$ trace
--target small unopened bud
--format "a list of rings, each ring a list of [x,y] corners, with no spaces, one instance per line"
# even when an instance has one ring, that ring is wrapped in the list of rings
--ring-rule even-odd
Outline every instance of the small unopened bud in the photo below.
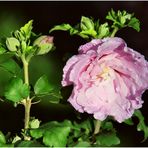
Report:
[[[11,51],[17,51],[18,47],[20,46],[20,42],[15,38],[13,37],[8,38],[6,40],[6,44],[7,48]]]
[[[39,128],[40,122],[38,119],[32,119],[34,120],[30,121],[30,128],[34,129]]]
[[[52,36],[48,36],[44,35],[42,36],[41,36],[35,40],[33,45],[39,47],[37,54],[38,55],[42,55],[47,53],[53,49],[53,37]]]

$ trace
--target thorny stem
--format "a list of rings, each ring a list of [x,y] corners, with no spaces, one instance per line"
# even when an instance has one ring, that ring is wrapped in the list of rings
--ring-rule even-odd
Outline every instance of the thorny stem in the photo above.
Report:
[[[27,97],[27,98],[23,100],[24,104],[23,102],[25,109],[25,114],[24,127],[25,133],[26,131],[29,127],[30,116],[31,102],[30,96]],[[28,66],[29,62],[27,62],[24,55],[22,55],[22,59],[24,71],[24,79],[25,85],[26,83],[29,87],[29,75]],[[26,137],[23,138],[26,140],[30,140],[30,138],[26,136]]]

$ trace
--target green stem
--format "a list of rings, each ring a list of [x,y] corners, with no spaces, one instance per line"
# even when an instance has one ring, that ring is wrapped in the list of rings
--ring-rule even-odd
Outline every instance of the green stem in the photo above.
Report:
[[[29,95],[24,101],[25,113],[24,127],[25,131],[29,128],[30,114],[31,104],[31,100]],[[28,70],[29,62],[27,62],[24,55],[23,54],[22,59],[24,71],[24,80],[25,84],[29,85],[29,71]],[[26,136],[25,140],[26,140],[30,139]]]
[[[99,120],[97,120],[95,124],[94,135],[98,134],[100,130],[101,125],[101,121]]]
[[[115,27],[110,37],[114,37],[115,35],[118,30],[118,29],[119,28]]]

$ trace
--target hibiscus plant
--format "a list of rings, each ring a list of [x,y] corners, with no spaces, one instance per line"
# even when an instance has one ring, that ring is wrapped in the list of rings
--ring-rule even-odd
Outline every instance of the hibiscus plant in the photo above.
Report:
[[[87,43],[79,47],[78,54],[73,56],[67,61],[63,71],[62,87],[72,85],[73,89],[69,98],[65,98],[65,96],[61,94],[61,89],[57,90],[50,83],[46,75],[41,76],[34,85],[30,84],[29,69],[29,65],[33,57],[47,54],[55,49],[52,36],[36,34],[32,31],[33,27],[33,20],[30,21],[18,30],[14,31],[11,36],[1,40],[0,45],[0,67],[10,72],[12,77],[6,85],[0,101],[10,100],[15,106],[20,105],[24,106],[24,127],[15,137],[4,135],[2,130],[0,133],[0,146],[5,147],[42,147],[46,146],[51,147],[73,147],[106,146],[113,146],[121,144],[118,136],[118,132],[113,126],[115,122],[126,124],[131,126],[135,124],[132,118],[133,116],[138,118],[139,122],[137,126],[137,131],[143,131],[145,141],[148,137],[148,128],[144,121],[144,118],[139,108],[141,108],[143,102],[141,97],[143,92],[148,88],[148,64],[143,55],[132,49],[127,46],[125,41],[119,37],[115,37],[117,31],[125,27],[131,27],[140,32],[140,21],[132,14],[122,11],[115,12],[114,10],[110,10],[105,18],[111,22],[106,22],[101,25],[99,20],[96,21],[92,18],[82,16],[80,24],[73,27],[69,24],[63,24],[53,27],[50,32],[57,30],[69,31],[71,35],[78,35],[87,41]],[[44,98],[45,96],[49,96],[49,102],[52,95],[56,97],[56,103],[62,104],[65,103],[73,106],[78,112],[75,115],[77,120],[73,121],[66,119],[61,122],[55,121],[51,121],[40,125],[41,120],[30,116],[31,108],[32,104],[39,103],[36,98]],[[84,112],[88,113],[86,118],[82,118]]]

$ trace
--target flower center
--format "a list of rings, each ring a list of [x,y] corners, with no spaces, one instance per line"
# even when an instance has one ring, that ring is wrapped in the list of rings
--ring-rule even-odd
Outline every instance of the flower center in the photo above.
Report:
[[[99,78],[103,78],[104,80],[108,80],[110,77],[110,68],[108,67],[104,67],[101,73],[97,75],[98,80]]]

